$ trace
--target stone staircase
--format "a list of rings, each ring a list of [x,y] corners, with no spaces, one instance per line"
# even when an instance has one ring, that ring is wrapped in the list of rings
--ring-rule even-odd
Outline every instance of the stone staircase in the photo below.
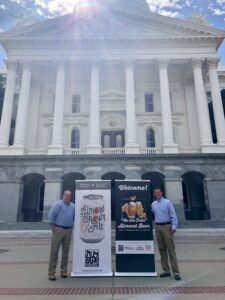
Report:
[[[196,221],[192,220],[194,221],[185,221],[179,222],[179,228],[189,229],[194,228],[225,228],[225,221],[214,221],[206,220]]]

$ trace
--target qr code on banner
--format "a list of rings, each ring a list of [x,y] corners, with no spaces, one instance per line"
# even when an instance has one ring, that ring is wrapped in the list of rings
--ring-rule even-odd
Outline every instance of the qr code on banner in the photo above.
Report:
[[[118,252],[124,252],[124,245],[118,245]]]
[[[85,250],[85,267],[99,267],[99,250]]]

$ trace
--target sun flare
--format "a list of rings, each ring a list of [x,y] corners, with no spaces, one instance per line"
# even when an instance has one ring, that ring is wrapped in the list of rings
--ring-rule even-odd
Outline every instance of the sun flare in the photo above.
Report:
[[[78,16],[84,16],[92,14],[99,10],[99,5],[97,1],[95,0],[77,0],[75,4],[74,5],[74,13]]]

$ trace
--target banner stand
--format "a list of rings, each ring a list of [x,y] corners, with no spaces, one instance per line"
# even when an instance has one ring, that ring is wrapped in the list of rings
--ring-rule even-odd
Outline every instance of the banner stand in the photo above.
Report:
[[[153,233],[151,206],[150,185],[150,181],[132,180],[127,181],[123,180],[124,181],[116,181],[115,187],[116,189],[115,193],[116,209],[116,267],[115,276],[136,276],[156,277],[157,275],[155,268]]]
[[[110,277],[114,274],[112,273],[111,258],[111,181],[103,180],[88,180],[90,181],[83,180],[81,181],[76,181],[75,204],[74,238],[73,251],[73,259],[71,277]]]

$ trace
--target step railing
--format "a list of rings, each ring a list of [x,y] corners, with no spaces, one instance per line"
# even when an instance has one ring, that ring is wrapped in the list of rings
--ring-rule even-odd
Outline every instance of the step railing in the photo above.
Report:
[[[199,153],[201,152],[200,148],[188,147],[181,147],[183,148],[179,148],[179,153],[182,154],[192,154]]]
[[[160,154],[162,153],[162,149],[153,147],[141,147],[140,151],[142,155],[143,154],[147,154],[151,155]]]
[[[32,156],[47,155],[47,150],[43,149],[33,149],[31,150],[26,150],[25,153],[26,156],[32,155]]]
[[[64,151],[64,155],[70,155],[75,156],[83,154],[86,154],[82,152],[84,151],[83,150],[79,148],[65,148]]]
[[[125,148],[102,148],[101,153],[101,154],[106,155],[112,155],[125,154]]]

